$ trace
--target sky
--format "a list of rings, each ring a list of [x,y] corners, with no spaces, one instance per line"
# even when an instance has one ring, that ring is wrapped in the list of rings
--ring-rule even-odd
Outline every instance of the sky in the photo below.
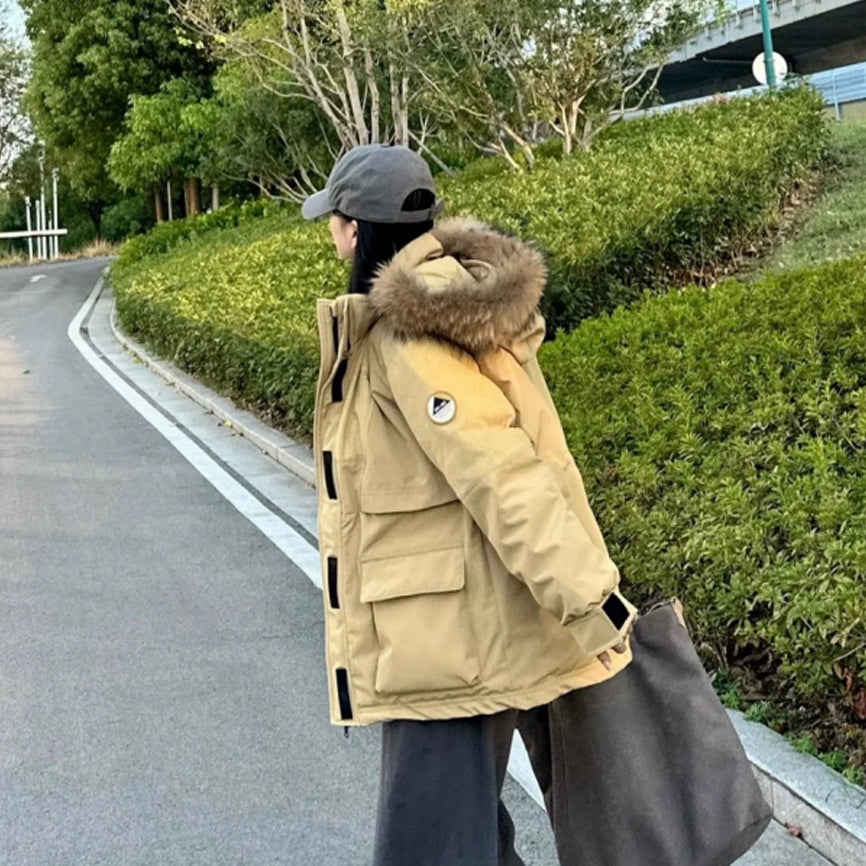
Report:
[[[11,23],[10,28],[13,34],[20,38],[24,38],[24,14],[16,0],[6,0],[6,4],[11,14]]]

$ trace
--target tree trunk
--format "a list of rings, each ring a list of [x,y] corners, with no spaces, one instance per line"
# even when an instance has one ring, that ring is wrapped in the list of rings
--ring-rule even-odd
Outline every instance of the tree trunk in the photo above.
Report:
[[[96,232],[97,238],[102,238],[101,231],[102,218],[105,206],[103,202],[91,202],[86,207],[88,213],[95,228]]]
[[[390,60],[388,69],[391,99],[391,110],[393,126],[393,136],[395,141],[399,140],[400,130],[400,122],[401,112],[400,95],[396,69],[393,60]]]
[[[184,190],[185,200],[186,216],[192,216],[197,215],[201,213],[200,180],[192,178],[186,181]]]
[[[371,101],[370,110],[370,123],[371,127],[370,140],[371,143],[379,143],[381,139],[380,125],[381,109],[381,97],[376,78],[375,66],[372,54],[368,46],[365,50],[365,60],[366,82]]]
[[[154,190],[154,194],[155,216],[158,223],[165,221],[165,210],[163,197],[161,189],[157,186]]]
[[[563,135],[563,152],[564,156],[569,156],[573,153],[576,119],[576,114],[569,110],[568,106],[561,106],[561,119]]]
[[[350,26],[342,4],[337,4],[336,14],[343,51],[343,71],[346,84],[346,91],[349,101],[356,131],[356,137],[359,144],[370,144],[370,134],[366,121],[364,109],[353,64],[354,45]]]
[[[167,193],[168,215],[168,220],[173,222],[173,210],[172,191],[172,187],[170,179],[167,183]]]
[[[410,130],[409,107],[409,78],[404,73],[401,84],[401,105],[400,124],[401,126],[400,143],[407,147],[410,147]]]
[[[535,154],[530,144],[512,128],[506,124],[501,124],[502,131],[514,142],[524,155],[526,159],[528,169],[533,169],[535,162]]]
[[[212,189],[212,211],[217,211],[220,207],[220,190],[219,186],[214,186]]]
[[[574,101],[569,106],[563,106],[563,116],[562,121],[564,133],[564,144],[563,149],[566,156],[570,155],[574,152],[574,147],[578,134],[578,126],[583,98]]]
[[[508,149],[507,145],[497,136],[495,140],[495,144],[491,148],[492,152],[497,153],[505,159],[505,160],[514,171],[521,174],[524,171],[512,156]]]
[[[588,151],[596,134],[591,119],[587,118],[586,122],[582,131],[581,138],[581,147],[584,151]]]

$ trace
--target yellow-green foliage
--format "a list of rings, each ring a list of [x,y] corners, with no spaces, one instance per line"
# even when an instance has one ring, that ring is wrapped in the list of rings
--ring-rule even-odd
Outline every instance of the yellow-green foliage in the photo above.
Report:
[[[718,262],[773,225],[783,191],[819,160],[826,138],[821,99],[806,88],[767,97],[736,100],[690,112],[619,125],[600,141],[595,151],[563,161],[542,157],[535,171],[516,177],[501,164],[482,161],[442,186],[452,213],[469,211],[536,241],[549,253],[551,279],[544,306],[550,331],[571,329],[582,319],[634,300],[647,287],[669,289],[672,275]],[[242,402],[259,407],[296,435],[310,436],[316,357],[313,345],[314,299],[343,291],[346,271],[333,258],[325,228],[300,223],[290,210],[259,201],[179,223],[159,225],[151,235],[128,242],[113,273],[122,323],[165,355]]]
[[[600,141],[589,155],[568,160],[542,159],[532,173],[507,177],[488,163],[443,184],[444,196],[452,212],[472,213],[539,244],[549,255],[551,278],[543,309],[551,330],[569,330],[583,319],[633,301],[646,288],[665,291],[684,274],[703,274],[752,244],[778,222],[783,194],[820,162],[829,138],[821,97],[804,86],[775,95],[733,100],[691,111],[622,124]]]
[[[787,681],[777,686],[783,698],[813,706],[844,693],[840,675],[847,671],[866,686],[866,256],[813,269],[767,276],[750,285],[730,281],[709,291],[693,288],[660,298],[648,297],[639,307],[584,323],[574,332],[542,348],[542,361],[573,452],[583,471],[591,499],[613,553],[636,597],[677,595],[683,598],[700,636],[733,662],[746,644],[769,649]]]
[[[866,680],[866,259],[766,277],[748,286],[730,282],[708,292],[698,288],[654,297],[669,274],[719,259],[773,224],[784,187],[816,163],[826,138],[817,102],[807,90],[761,100],[736,101],[700,112],[620,127],[590,156],[542,166],[519,179],[488,163],[445,185],[454,209],[474,211],[539,242],[549,250],[553,276],[551,314],[569,329],[590,313],[597,315],[543,348],[541,360],[611,547],[636,597],[678,594],[685,599],[701,640],[732,661],[748,642],[769,650],[789,684],[776,686],[783,700],[812,704],[842,691],[840,673]],[[143,242],[124,256],[113,274],[122,324],[162,354],[243,403],[255,405],[293,434],[310,437],[317,362],[315,300],[343,292],[348,271],[336,260],[326,226],[306,226],[286,211],[224,231],[167,230],[155,247],[171,251],[157,255]],[[637,307],[606,313],[619,302],[634,300],[647,291]]]
[[[316,298],[337,296],[346,286],[347,270],[336,258],[326,225],[309,226],[285,214],[222,232],[210,232],[177,247],[156,264],[148,258],[117,265],[113,275],[121,321],[128,331],[145,339],[156,351],[240,402],[269,413],[275,422],[303,438],[310,435],[318,355],[315,328]]]

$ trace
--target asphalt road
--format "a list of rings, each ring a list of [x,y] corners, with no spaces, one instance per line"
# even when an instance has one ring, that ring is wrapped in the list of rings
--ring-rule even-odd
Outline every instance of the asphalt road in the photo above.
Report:
[[[94,373],[67,338],[66,329],[95,284],[103,261],[0,271],[0,861],[4,864],[310,864],[365,863],[378,783],[376,732],[353,732],[349,741],[327,723],[320,595],[305,577]]]
[[[67,328],[96,284],[104,260],[0,270],[0,866],[199,866],[288,864],[292,866],[368,864],[378,784],[378,729],[353,730],[348,740],[327,722],[321,595],[305,573],[97,374],[67,337]],[[545,814],[513,780],[507,781],[506,799],[518,827],[518,846],[528,866],[557,866]],[[775,827],[748,858],[750,866],[815,864],[804,847]],[[284,472],[257,464],[268,459],[257,453],[238,458],[248,476]],[[166,411],[205,415],[172,392],[161,403]],[[160,387],[148,385],[143,371],[138,385],[159,403]],[[297,500],[310,522],[310,490]],[[216,439],[213,449],[242,447]]]

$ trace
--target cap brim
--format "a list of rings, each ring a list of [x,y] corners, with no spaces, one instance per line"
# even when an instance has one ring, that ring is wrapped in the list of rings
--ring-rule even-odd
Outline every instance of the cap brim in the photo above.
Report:
[[[314,220],[329,214],[335,209],[330,200],[329,193],[327,188],[312,195],[305,200],[302,206],[302,217],[308,220]]]

